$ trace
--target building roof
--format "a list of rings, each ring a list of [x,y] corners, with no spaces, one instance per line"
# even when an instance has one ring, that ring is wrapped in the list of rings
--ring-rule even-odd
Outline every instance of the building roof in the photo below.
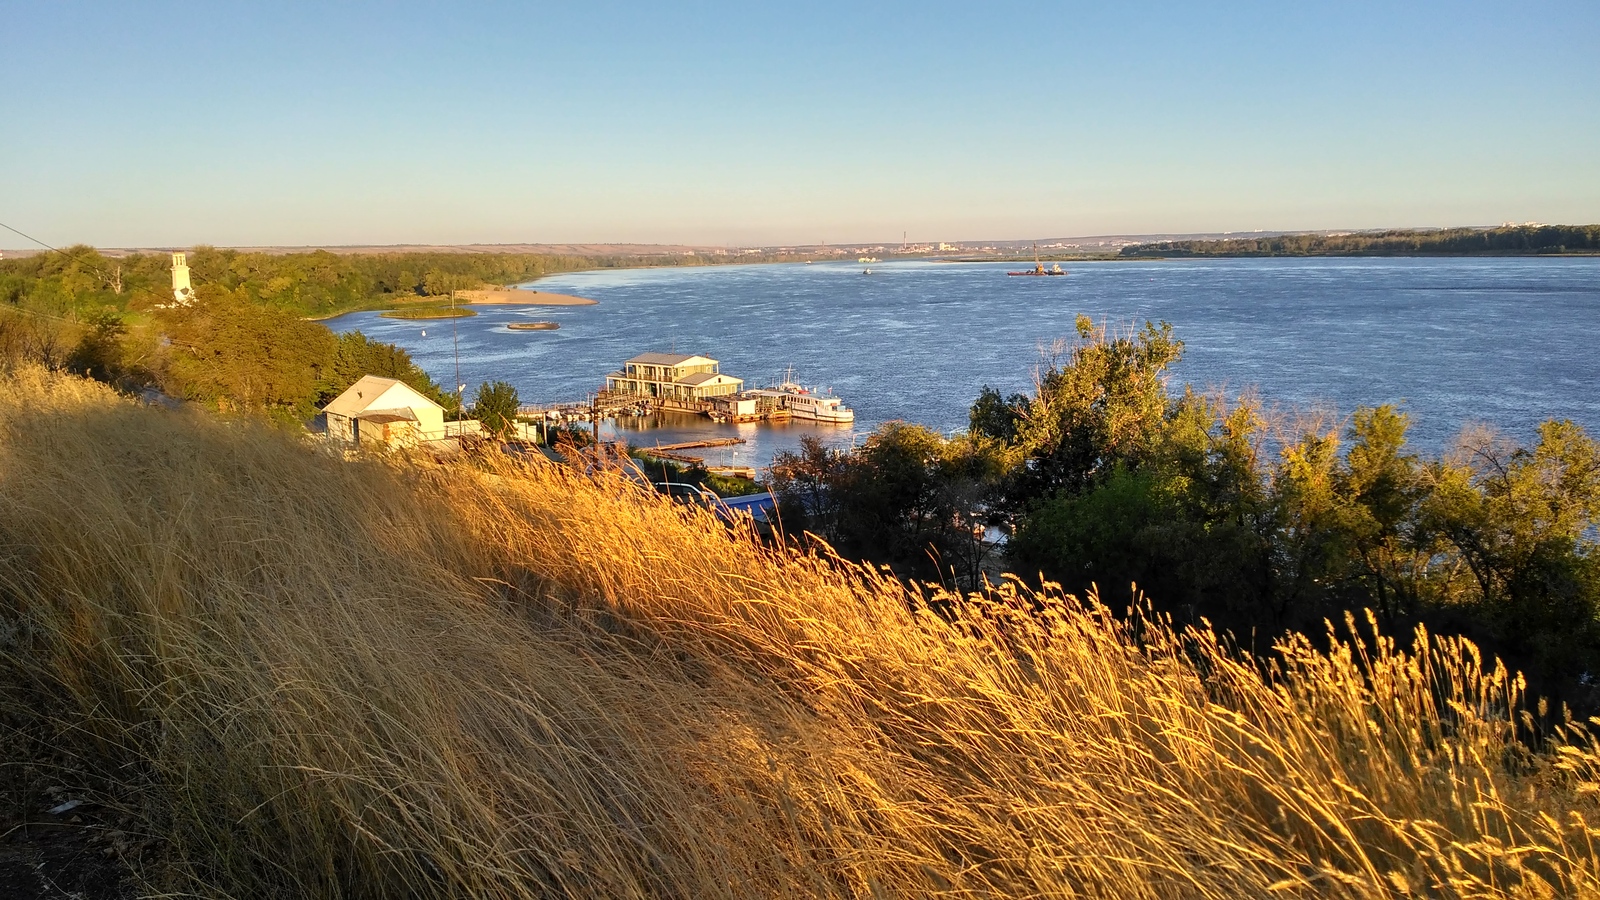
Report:
[[[665,366],[677,366],[692,362],[698,364],[715,364],[716,360],[697,355],[683,355],[663,353],[648,352],[627,360],[627,364],[635,364]]]
[[[324,412],[347,417],[356,417],[368,412],[378,410],[391,411],[402,406],[409,409],[431,407],[443,410],[439,405],[409,386],[395,379],[366,375],[357,381],[324,408]]]
[[[417,416],[411,408],[399,408],[397,409],[370,410],[353,417],[360,420],[377,423],[389,423],[401,421],[418,422]]]
[[[707,383],[721,380],[725,383],[734,382],[742,383],[741,379],[726,375],[715,373],[694,373],[676,379],[674,383],[690,386],[697,386]]]

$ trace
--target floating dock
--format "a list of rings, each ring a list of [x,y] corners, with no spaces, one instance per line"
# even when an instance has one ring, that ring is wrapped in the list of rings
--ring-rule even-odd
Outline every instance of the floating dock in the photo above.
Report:
[[[654,457],[704,466],[704,457],[681,452],[685,450],[724,447],[743,444],[747,441],[742,438],[724,438],[682,442],[652,447],[635,447],[637,451]],[[707,467],[711,468],[732,468],[730,467]]]

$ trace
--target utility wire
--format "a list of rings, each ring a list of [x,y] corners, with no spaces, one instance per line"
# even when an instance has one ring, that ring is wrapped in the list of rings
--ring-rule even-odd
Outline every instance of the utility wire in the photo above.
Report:
[[[109,283],[115,278],[120,279],[120,275],[114,276],[84,259],[82,255],[75,256],[36,238],[4,222],[0,222],[0,228],[4,228],[72,261],[80,263]],[[164,303],[168,302],[166,295],[142,285],[129,285],[127,289],[131,292],[141,292]],[[215,284],[211,280],[191,271],[191,280],[198,283]],[[45,316],[52,319],[59,317]],[[46,315],[41,313],[34,313],[38,315]],[[60,321],[70,321],[61,318]]]
[[[80,256],[76,256],[51,245],[5,223],[0,222],[0,228],[4,228],[70,260],[81,263],[102,277],[110,280],[112,276],[90,263],[85,262]]]
[[[51,245],[5,223],[0,221],[0,226],[70,260],[80,263],[109,282],[113,276],[81,258]],[[84,323],[13,304],[10,309],[16,312],[56,321],[71,325],[80,325]],[[142,285],[128,285],[129,292],[141,292],[162,302],[167,303],[167,296]],[[169,344],[187,349],[198,354],[202,349],[190,343],[174,340],[169,336],[164,336]]]

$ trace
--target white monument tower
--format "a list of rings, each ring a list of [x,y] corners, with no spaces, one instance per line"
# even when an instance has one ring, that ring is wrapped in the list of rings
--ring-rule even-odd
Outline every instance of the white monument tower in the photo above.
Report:
[[[191,287],[189,269],[186,263],[186,254],[181,252],[173,252],[172,257],[172,274],[173,290],[175,299],[174,304],[178,306],[189,306],[193,300],[193,292]]]

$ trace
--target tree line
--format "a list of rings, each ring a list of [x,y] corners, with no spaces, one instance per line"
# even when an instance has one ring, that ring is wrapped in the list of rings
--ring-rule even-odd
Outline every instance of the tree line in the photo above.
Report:
[[[402,253],[388,254],[336,254],[326,251],[274,254],[198,246],[186,254],[197,296],[220,292],[306,318],[430,297],[447,298],[452,291],[525,282],[545,275],[620,262],[571,256],[528,254]],[[62,315],[87,308],[108,308],[139,313],[171,300],[170,257],[166,254],[134,254],[119,258],[106,257],[90,247],[74,246],[63,251],[0,261],[0,302]]]
[[[364,374],[401,379],[453,411],[457,396],[442,389],[400,348],[356,332],[338,335],[310,317],[332,311],[448,294],[452,290],[528,280],[545,273],[580,268],[588,261],[567,257],[430,253],[344,256],[323,252],[275,255],[199,248],[187,255],[197,299],[189,306],[172,305],[170,257],[163,255],[106,256],[81,245],[62,252],[0,261],[0,362],[30,361],[87,375],[131,391],[154,387],[172,396],[221,408],[258,412],[287,423],[302,422]]]
[[[1207,240],[1166,241],[1131,245],[1120,250],[1121,257],[1284,256],[1390,255],[1518,255],[1576,253],[1600,253],[1600,226],[1527,225],[1490,228],[1457,228],[1437,230],[1395,230],[1341,234],[1293,234],[1268,237]]]
[[[1422,624],[1438,632],[1465,634],[1527,673],[1540,689],[1593,710],[1590,682],[1600,674],[1600,554],[1600,445],[1571,421],[1546,421],[1529,447],[1482,426],[1466,428],[1449,451],[1432,458],[1411,452],[1406,443],[1408,415],[1389,406],[1364,407],[1342,422],[1327,416],[1274,417],[1252,396],[1226,397],[1168,385],[1168,370],[1182,355],[1182,344],[1165,323],[1115,335],[1080,318],[1078,335],[1041,366],[1032,392],[1006,396],[986,387],[971,408],[969,432],[949,439],[920,426],[889,422],[853,451],[830,450],[813,439],[775,460],[773,486],[787,531],[814,533],[842,555],[887,564],[906,577],[974,589],[1008,571],[1029,581],[1048,580],[1080,594],[1094,590],[1114,606],[1131,601],[1135,590],[1181,622],[1210,621],[1260,650],[1289,630],[1315,633],[1353,611],[1370,608],[1390,635]]]
[[[457,413],[461,398],[439,387],[401,348],[354,333],[335,335],[315,320],[344,312],[448,297],[453,291],[521,283],[559,272],[611,267],[707,264],[713,258],[684,255],[652,257],[443,252],[336,254],[325,251],[277,254],[198,247],[186,253],[197,300],[189,306],[172,305],[170,255],[145,253],[113,258],[80,244],[60,251],[0,261],[0,362],[26,360],[77,372],[132,390],[154,387],[172,396],[218,407],[260,412],[288,424],[304,421],[364,374],[397,378]],[[492,433],[505,433],[516,408],[515,389],[497,382],[480,386],[472,408],[481,409]]]

